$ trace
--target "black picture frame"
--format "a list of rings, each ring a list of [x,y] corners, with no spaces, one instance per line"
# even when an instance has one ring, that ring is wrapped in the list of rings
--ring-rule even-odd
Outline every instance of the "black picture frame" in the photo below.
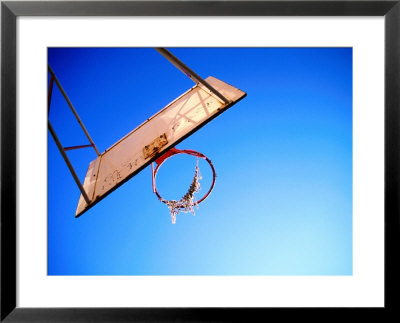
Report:
[[[399,245],[400,220],[399,215],[399,164],[400,52],[400,0],[358,1],[335,1],[329,0],[299,1],[276,1],[270,0],[248,1],[163,1],[1,1],[1,282],[1,318],[1,322],[110,322],[177,321],[250,322],[260,318],[268,319],[265,311],[275,311],[277,315],[287,311],[295,315],[309,315],[308,311],[318,309],[238,308],[22,308],[16,307],[17,292],[16,279],[16,200],[17,196],[16,169],[16,41],[17,34],[16,19],[20,16],[383,16],[385,20],[385,160],[385,265],[385,308],[363,309],[346,309],[347,314],[354,310],[361,310],[372,319],[394,314],[400,305],[399,296]],[[318,310],[331,317],[345,319],[336,309],[327,308]]]

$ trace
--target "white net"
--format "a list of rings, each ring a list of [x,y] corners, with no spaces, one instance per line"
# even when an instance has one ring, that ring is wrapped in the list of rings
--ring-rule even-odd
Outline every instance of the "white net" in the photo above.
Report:
[[[198,206],[194,195],[201,189],[199,180],[203,179],[202,178],[199,170],[198,163],[198,157],[195,170],[195,174],[192,183],[189,188],[188,192],[178,201],[174,200],[164,201],[168,206],[170,210],[171,218],[173,224],[177,223],[176,222],[176,215],[180,212],[188,213],[189,212],[195,215],[194,206],[196,205],[198,209]]]

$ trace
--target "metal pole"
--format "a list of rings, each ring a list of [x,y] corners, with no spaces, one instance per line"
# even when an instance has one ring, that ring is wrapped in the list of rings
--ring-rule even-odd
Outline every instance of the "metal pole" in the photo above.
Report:
[[[51,134],[58,148],[72,175],[86,202],[88,205],[90,202],[89,197],[88,197],[86,192],[81,183],[74,169],[59,140],[49,120],[48,122],[48,127]]]
[[[229,100],[213,87],[182,62],[167,50],[164,48],[154,48],[162,55],[174,65],[197,84],[201,83],[204,86],[211,92],[217,96],[220,100],[226,104],[230,102]]]
[[[47,67],[54,78],[54,80],[59,88],[64,97],[73,113],[75,116],[78,122],[81,126],[88,139],[92,145],[98,156],[100,156],[100,153],[97,148],[90,136],[88,132],[82,122],[76,111],[68,97],[54,73],[50,66]]]
[[[49,87],[48,94],[48,113],[49,115],[51,101],[52,95],[52,91],[54,82],[54,78],[53,74],[51,74]]]
[[[94,147],[90,144],[88,145],[81,145],[75,146],[65,147],[63,148],[65,152],[66,151],[78,149],[85,148]]]

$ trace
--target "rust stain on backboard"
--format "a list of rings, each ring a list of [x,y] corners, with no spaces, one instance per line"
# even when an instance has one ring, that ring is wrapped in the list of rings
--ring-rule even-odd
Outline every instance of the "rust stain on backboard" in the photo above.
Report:
[[[154,156],[159,152],[162,147],[168,144],[167,136],[164,132],[163,134],[154,139],[152,142],[144,147],[143,146],[143,150],[144,158],[146,159],[150,158]]]

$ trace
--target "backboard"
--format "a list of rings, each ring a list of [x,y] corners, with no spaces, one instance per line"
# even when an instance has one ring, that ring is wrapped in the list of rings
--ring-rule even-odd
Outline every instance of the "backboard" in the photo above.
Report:
[[[245,97],[246,93],[210,75],[203,83],[198,83],[125,136],[101,154],[89,164],[83,185],[89,200],[88,202],[81,194],[75,216],[78,217],[120,186],[146,167],[165,152],[198,130],[214,118]],[[212,86],[204,86],[205,83]]]

